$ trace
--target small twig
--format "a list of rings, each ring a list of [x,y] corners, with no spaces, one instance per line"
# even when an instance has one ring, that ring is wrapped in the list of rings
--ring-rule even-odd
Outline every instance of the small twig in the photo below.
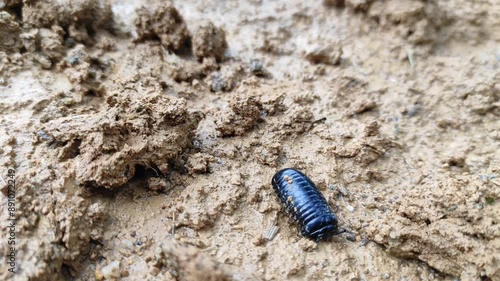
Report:
[[[172,234],[172,238],[173,236],[175,240],[175,213],[176,212],[172,211],[173,217],[173,221]]]
[[[416,65],[415,64],[413,56],[413,52],[410,48],[406,48],[406,51],[409,63],[412,68]]]

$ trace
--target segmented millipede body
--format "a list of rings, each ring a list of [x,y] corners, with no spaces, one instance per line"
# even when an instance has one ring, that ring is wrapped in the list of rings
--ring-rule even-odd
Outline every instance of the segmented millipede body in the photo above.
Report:
[[[310,179],[305,175],[299,171],[291,168],[287,168],[277,172],[272,179],[272,185],[279,197],[282,204],[288,213],[292,216],[294,220],[298,221],[300,229],[302,235],[317,242],[321,240],[326,240],[330,238],[334,235],[342,233],[344,231],[339,231],[337,225],[338,221],[336,216],[331,209],[325,198]]]

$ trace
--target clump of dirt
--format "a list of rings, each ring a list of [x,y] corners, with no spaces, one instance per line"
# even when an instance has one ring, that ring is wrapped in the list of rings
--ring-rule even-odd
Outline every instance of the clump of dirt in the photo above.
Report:
[[[7,52],[18,52],[21,47],[21,42],[20,37],[21,29],[18,23],[14,19],[14,17],[7,12],[3,11],[0,11],[0,39],[1,37],[0,45],[0,49]]]
[[[323,45],[316,45],[312,44],[305,52],[305,58],[309,61],[316,64],[321,63],[332,65],[336,65],[340,63],[341,58],[342,54],[342,49],[341,44],[334,42]],[[314,41],[319,41],[318,39]]]
[[[469,176],[462,176],[450,181],[423,180],[419,185],[409,190],[384,218],[374,221],[367,230],[369,237],[378,243],[385,245],[390,253],[398,257],[425,260],[434,268],[465,280],[473,279],[477,276],[496,276],[498,272],[497,262],[500,245],[492,242],[500,229],[496,221],[500,209],[498,204],[493,204],[487,198],[500,198],[500,191],[494,182],[482,181]],[[483,271],[477,271],[480,266]]]
[[[500,104],[497,103],[500,99],[500,85],[495,81],[485,81],[485,83],[479,84],[462,89],[460,95],[464,100],[464,105],[470,110],[475,113],[480,115],[484,115],[490,112],[500,117]]]
[[[405,39],[412,44],[420,44],[435,43],[437,27],[440,24],[444,26],[443,22],[446,22],[445,16],[441,13],[435,3],[417,0],[393,1],[352,0],[344,1],[324,1],[327,6],[343,7],[344,5],[356,12],[362,12],[372,19],[378,24],[383,27],[394,30],[397,36]]]
[[[59,148],[59,161],[69,160],[78,181],[83,184],[89,184],[111,188],[116,188],[128,182],[135,174],[136,166],[157,167],[160,172],[164,174],[170,171],[169,161],[176,159],[184,149],[191,145],[195,130],[202,116],[199,112],[189,112],[184,100],[163,95],[158,89],[152,88],[145,92],[139,94],[134,88],[128,88],[136,82],[125,79],[116,81],[116,88],[111,88],[100,111],[89,114],[83,114],[55,119],[45,124],[43,131],[54,140]],[[116,80],[125,76],[121,73],[117,73]]]
[[[101,0],[93,0],[87,1],[83,0],[77,1],[73,1],[65,0],[56,2],[44,0],[38,1],[27,1],[22,7],[22,15],[23,23],[29,28],[50,28],[55,25],[61,26],[68,32],[68,36],[74,38],[78,42],[84,42],[78,40],[80,36],[84,36],[80,39],[86,39],[98,30],[110,28],[113,22],[111,7],[109,2]]]
[[[17,235],[20,239],[16,241],[16,249],[24,249],[16,254],[19,261],[24,265],[24,269],[16,273],[18,278],[33,278],[37,280],[53,280],[59,276],[63,267],[68,267],[72,270],[82,270],[82,261],[89,253],[88,245],[91,240],[95,241],[101,239],[103,229],[102,224],[106,219],[104,206],[93,202],[88,196],[84,190],[75,187],[70,180],[63,179],[56,168],[49,171],[41,171],[41,175],[35,179],[30,179],[22,175],[17,178],[19,185],[16,191],[18,211],[16,215],[17,219],[16,225]],[[48,179],[52,184],[50,188],[56,196],[50,197],[43,196],[49,190],[45,188],[40,189]],[[3,279],[8,280],[10,273],[6,271],[1,274]]]
[[[281,93],[267,94],[265,89],[271,90],[275,88],[271,87],[265,88],[254,91],[249,95],[243,92],[246,82],[243,83],[239,90],[237,96],[229,101],[229,106],[226,110],[216,112],[214,118],[216,130],[224,137],[235,136],[241,136],[256,126],[258,122],[263,121],[264,117],[273,115],[283,111],[285,111],[281,103],[283,99],[283,94]]]
[[[44,69],[49,69],[65,55],[66,49],[64,46],[64,30],[60,26],[56,25],[51,29],[44,28],[36,29],[32,29],[28,32],[22,34],[22,38],[26,49],[33,55],[34,60],[38,62]]]
[[[193,52],[196,57],[200,60],[204,58],[210,57],[214,58],[218,61],[221,61],[224,57],[228,45],[226,41],[225,35],[225,31],[221,28],[216,26],[211,22],[207,22],[197,27],[193,34],[192,44],[193,48]]]
[[[22,5],[22,13],[23,23],[26,30],[21,36],[25,48],[28,50],[34,61],[38,62],[43,68],[48,69],[61,60],[65,55],[67,49],[72,47],[77,43],[82,43],[88,45],[92,45],[103,39],[95,37],[96,31],[101,29],[110,30],[113,24],[113,19],[110,5],[105,1],[98,0],[88,1],[60,1],[56,3],[42,0],[42,1],[27,2]]]
[[[214,157],[210,155],[202,153],[195,153],[188,159],[187,166],[189,173],[208,173],[210,168],[209,167],[210,163],[214,162]]]
[[[202,179],[186,187],[181,193],[179,197],[176,201],[181,201],[188,200],[192,203],[188,206],[184,206],[176,203],[171,209],[170,214],[174,213],[178,215],[175,217],[176,227],[188,227],[197,230],[212,226],[215,222],[222,214],[226,215],[230,215],[236,210],[240,203],[241,198],[245,195],[246,191],[243,185],[241,175],[231,171],[224,173],[220,181],[212,181],[208,183]],[[213,190],[219,191],[214,194]]]
[[[261,104],[253,97],[248,97],[240,99],[231,102],[229,110],[221,114],[221,116],[216,119],[216,123],[217,129],[223,136],[227,136],[242,135],[247,131],[254,127],[260,118],[260,110]]]
[[[105,89],[102,85],[102,81],[108,74],[112,66],[109,61],[104,61],[97,56],[91,56],[84,45],[79,44],[69,51],[66,57],[58,66],[67,76],[70,82],[72,83],[74,91],[82,95],[92,95],[103,96],[105,93]]]
[[[204,78],[212,74],[218,67],[216,61],[212,59],[205,59],[201,64],[195,61],[187,61],[183,60],[176,56],[167,56],[164,57],[167,62],[164,67],[169,76],[170,77],[177,82],[188,82],[190,83],[196,81],[198,82]]]
[[[350,8],[356,11],[366,11],[370,5],[373,0],[345,0],[345,4]]]
[[[190,35],[185,22],[182,17],[170,1],[163,1],[159,2],[153,2],[141,7],[136,11],[137,16],[134,22],[139,40],[144,40],[159,39],[163,46],[168,49],[176,51],[182,48],[190,37]]]
[[[153,258],[152,263],[154,268],[158,269],[155,275],[159,278],[186,280],[233,280],[232,275],[225,266],[218,263],[192,246],[183,246],[176,243],[169,243],[164,246],[160,246],[157,250]]]
[[[371,17],[376,19],[382,26],[387,25],[398,25],[398,34],[412,43],[419,44],[433,42],[435,39],[436,31],[426,12],[426,3],[418,0],[407,0],[403,1],[389,1],[385,2],[375,1],[370,7],[368,14]]]

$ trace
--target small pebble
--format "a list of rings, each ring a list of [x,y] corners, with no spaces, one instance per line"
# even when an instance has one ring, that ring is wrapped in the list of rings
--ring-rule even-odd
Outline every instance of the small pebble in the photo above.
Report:
[[[260,233],[257,237],[256,236],[252,242],[255,246],[260,246],[264,244],[265,240],[264,236],[261,234]]]
[[[150,270],[150,274],[154,276],[156,276],[160,273],[160,269],[156,267],[152,267]]]
[[[363,238],[359,244],[359,247],[364,246],[370,242],[371,241],[366,238]]]
[[[95,280],[99,281],[103,280],[104,276],[103,276],[101,271],[100,269],[96,269],[95,274]]]
[[[116,261],[113,261],[106,266],[102,268],[101,273],[102,271],[102,276],[107,280],[111,280],[119,278],[121,276],[120,271],[120,262],[115,260]]]
[[[37,136],[41,139],[45,141],[52,141],[53,139],[52,137],[48,135],[43,131],[38,131],[37,134]]]
[[[413,106],[409,108],[408,107],[407,114],[410,118],[418,114],[419,112],[422,108],[422,106],[418,104]]]
[[[353,233],[347,233],[347,231],[344,235],[345,239],[349,241],[354,242],[356,241],[356,235]]]
[[[134,248],[134,243],[130,240],[125,239],[123,240],[122,241],[122,247],[129,250],[133,250]]]
[[[310,252],[317,248],[317,243],[315,243],[315,242],[305,238],[302,238],[299,242],[299,247],[304,251]]]
[[[253,59],[250,62],[249,69],[252,73],[258,76],[263,74],[264,73],[264,69],[263,65],[259,60]]]

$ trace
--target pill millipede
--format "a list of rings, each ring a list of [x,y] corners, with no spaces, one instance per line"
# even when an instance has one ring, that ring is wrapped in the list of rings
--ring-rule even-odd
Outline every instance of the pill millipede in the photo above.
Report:
[[[317,242],[327,240],[334,236],[346,231],[338,227],[338,221],[336,216],[330,207],[325,198],[315,185],[306,175],[299,171],[292,168],[287,168],[279,171],[272,177],[272,185],[285,209],[292,217],[299,224],[301,235]]]

